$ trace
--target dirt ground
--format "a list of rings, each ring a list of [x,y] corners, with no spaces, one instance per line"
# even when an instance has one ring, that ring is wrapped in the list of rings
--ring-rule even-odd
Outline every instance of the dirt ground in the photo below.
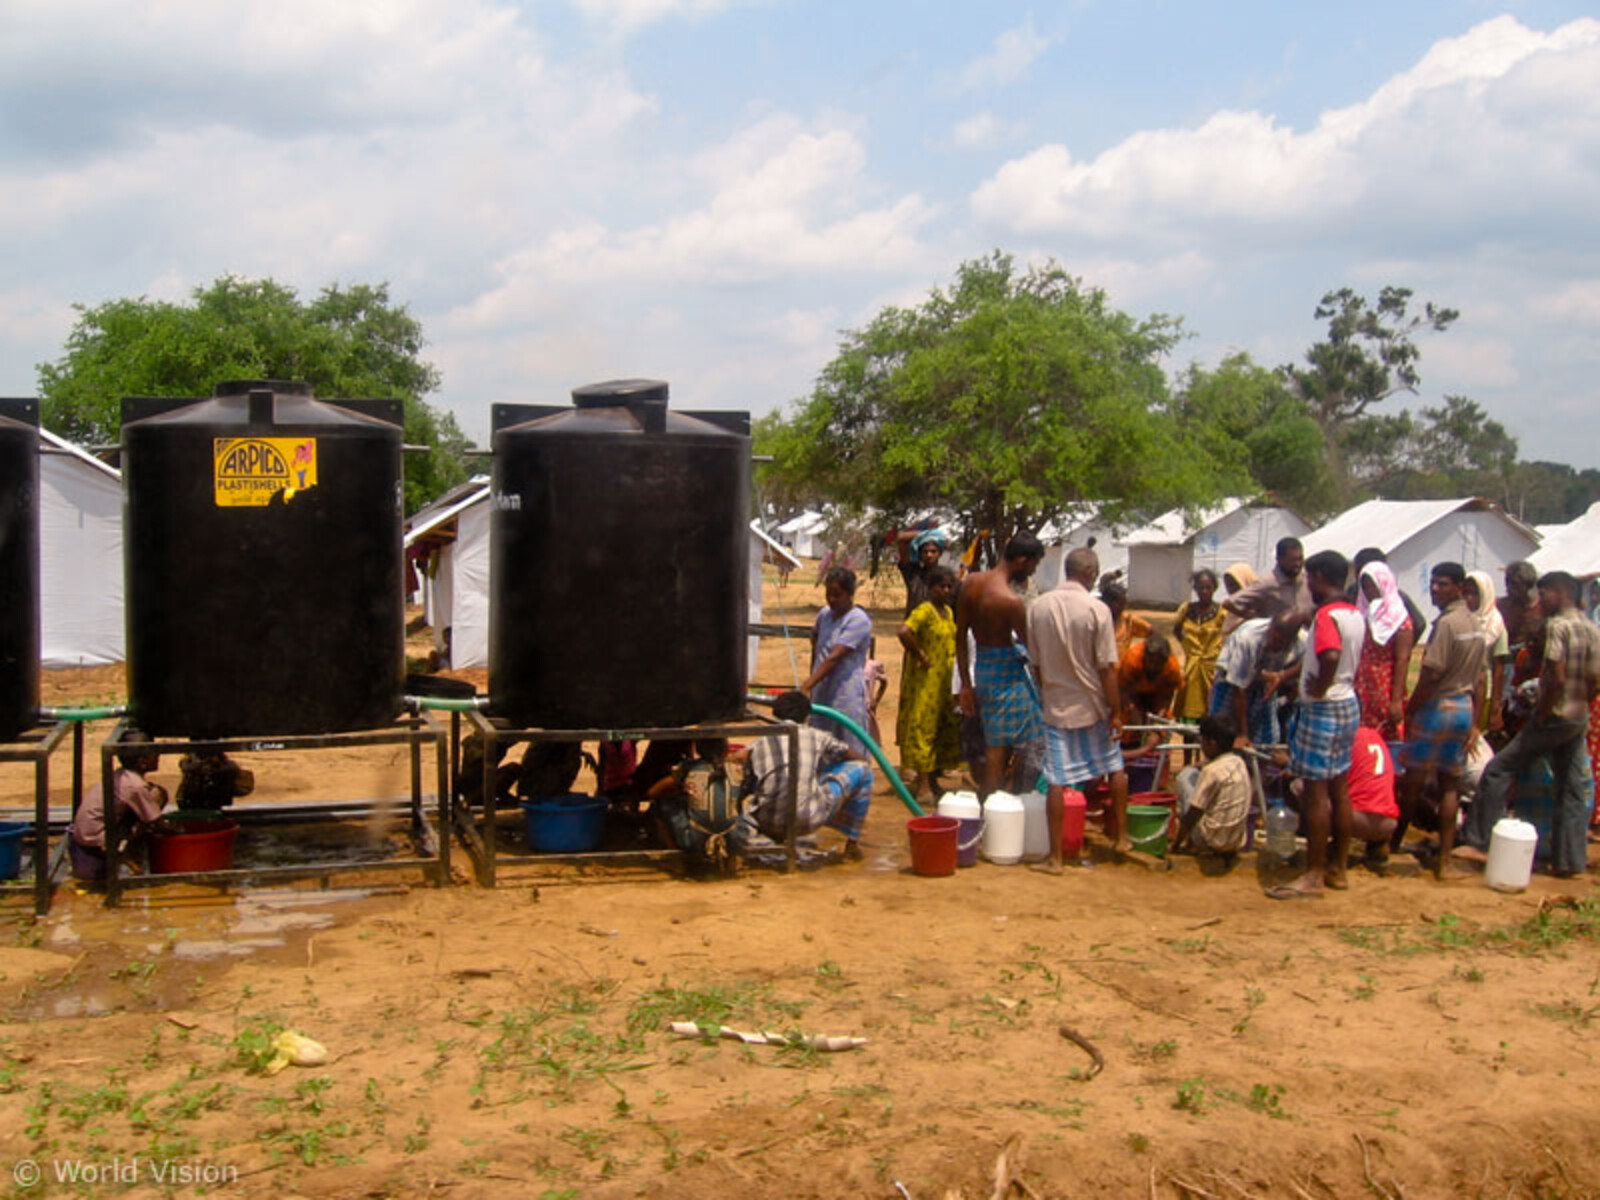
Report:
[[[865,862],[699,883],[655,867],[518,869],[497,889],[428,886],[412,874],[234,894],[174,886],[136,892],[115,912],[67,885],[42,923],[8,896],[0,943],[0,1182],[15,1194],[373,1197],[991,1197],[998,1168],[1018,1197],[1600,1197],[1600,909],[1591,882],[1539,878],[1520,896],[1400,874],[1354,874],[1350,892],[1303,904],[1265,900],[1249,855],[1231,874],[1209,879],[1188,859],[1166,872],[1097,860],[1060,878],[987,863],[940,880],[908,874],[902,807],[880,794],[867,827]],[[403,750],[246,756],[262,782],[256,801],[397,796],[407,787]],[[842,1052],[673,1038],[664,1027],[676,1018],[757,1030],[866,1037],[865,1047]],[[892,680],[881,723],[892,738],[899,667],[899,588],[863,588]],[[46,703],[119,697],[119,670],[52,673]],[[261,1073],[280,1028],[326,1044],[326,1062]],[[820,592],[798,578],[770,596],[767,620],[808,624]],[[763,642],[762,679],[790,684],[806,648]],[[22,767],[0,766],[0,808],[22,805],[31,785]],[[65,756],[56,759],[57,803],[66,803]],[[1105,1063],[1099,1071],[1064,1027],[1093,1046]]]

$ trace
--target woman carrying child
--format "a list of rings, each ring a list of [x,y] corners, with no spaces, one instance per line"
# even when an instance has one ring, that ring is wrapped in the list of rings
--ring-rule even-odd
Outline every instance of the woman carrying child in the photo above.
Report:
[[[956,649],[956,624],[951,604],[955,587],[954,573],[942,566],[934,566],[926,575],[928,598],[909,614],[898,635],[906,654],[897,719],[896,738],[903,770],[914,775],[911,785],[914,795],[938,798],[941,788],[939,775],[946,770],[960,769],[962,758],[957,711],[950,684]]]

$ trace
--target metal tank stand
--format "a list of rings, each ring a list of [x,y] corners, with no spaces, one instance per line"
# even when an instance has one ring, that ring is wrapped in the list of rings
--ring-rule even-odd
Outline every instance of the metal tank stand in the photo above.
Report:
[[[428,716],[403,716],[392,727],[321,735],[299,735],[203,740],[159,738],[129,739],[129,721],[121,720],[101,749],[101,789],[106,814],[107,852],[106,906],[118,906],[124,890],[178,882],[226,887],[246,883],[273,883],[309,878],[327,880],[336,873],[418,869],[438,887],[450,882],[448,732]],[[125,820],[112,803],[113,760],[119,754],[146,750],[166,756],[194,749],[223,752],[286,752],[404,744],[410,749],[410,804],[335,802],[304,804],[235,804],[224,814],[243,827],[307,825],[358,820],[381,814],[409,812],[415,856],[377,861],[361,859],[328,859],[283,866],[254,867],[122,877],[119,851]],[[423,804],[422,750],[432,745],[436,767],[437,836]]]
[[[469,805],[455,806],[454,828],[464,844],[481,886],[496,887],[498,867],[547,863],[620,863],[682,858],[679,850],[665,849],[555,853],[535,852],[513,856],[499,855],[497,848],[498,835],[495,804],[496,746],[524,743],[716,738],[785,736],[788,740],[791,764],[799,759],[798,726],[753,714],[737,721],[674,727],[564,730],[529,728],[496,728],[484,713],[473,711],[466,716],[483,745],[482,819],[475,822]],[[798,774],[792,770],[787,774],[785,870],[792,871],[798,860],[796,817],[798,802]]]
[[[60,838],[53,858],[50,845],[49,782],[49,759],[60,745],[71,725],[73,734],[73,785],[74,809],[81,791],[83,737],[81,722],[57,721],[49,725],[25,732],[17,742],[0,744],[0,762],[33,762],[35,778],[35,798],[32,836],[28,839],[32,850],[33,882],[18,881],[0,884],[0,895],[33,893],[35,916],[43,916],[49,912],[52,901],[54,879],[66,850],[66,836]]]

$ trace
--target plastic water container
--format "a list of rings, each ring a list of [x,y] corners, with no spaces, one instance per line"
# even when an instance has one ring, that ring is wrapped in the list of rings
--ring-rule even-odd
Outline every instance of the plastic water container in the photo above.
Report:
[[[1530,884],[1538,841],[1538,832],[1532,824],[1513,818],[1502,818],[1493,827],[1485,872],[1485,881],[1491,888],[1506,892],[1520,892]]]
[[[1274,804],[1268,810],[1264,820],[1265,836],[1265,852],[1273,858],[1285,863],[1292,859],[1296,851],[1296,838],[1299,822],[1299,813],[1284,804]]]
[[[1084,850],[1087,804],[1085,796],[1075,789],[1065,789],[1063,793],[1062,850],[1064,858],[1079,858]]]
[[[1043,861],[1050,856],[1050,839],[1046,796],[1036,791],[1029,791],[1019,795],[1025,810],[1023,860],[1029,862]]]
[[[937,815],[957,819],[961,826],[958,838],[957,867],[970,867],[976,865],[983,826],[983,810],[976,793],[968,791],[946,793],[937,804]]]
[[[1003,792],[995,792],[990,795],[984,805],[984,822],[982,842],[982,855],[991,862],[1000,865],[1011,865],[1020,862],[1024,853],[1026,832],[1026,817],[1023,801],[1016,796]]]

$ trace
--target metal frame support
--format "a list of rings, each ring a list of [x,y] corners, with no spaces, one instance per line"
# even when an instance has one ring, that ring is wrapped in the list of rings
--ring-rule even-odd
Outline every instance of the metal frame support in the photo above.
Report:
[[[799,726],[753,714],[736,721],[706,723],[694,726],[564,730],[529,728],[497,728],[483,712],[471,711],[466,716],[484,745],[482,791],[484,802],[480,835],[469,806],[453,807],[453,825],[473,863],[476,878],[483,887],[496,887],[498,867],[553,862],[644,861],[681,857],[677,850],[598,851],[582,853],[547,853],[509,857],[498,854],[495,803],[496,745],[523,743],[679,739],[787,736],[791,764],[799,759]],[[788,774],[784,801],[786,809],[785,871],[793,871],[798,861],[797,833],[798,773],[792,770]]]
[[[17,743],[0,744],[0,762],[33,762],[35,778],[35,796],[32,838],[33,878],[31,883],[0,883],[0,894],[21,894],[31,891],[34,897],[35,916],[45,916],[51,908],[54,877],[65,854],[66,840],[63,834],[53,858],[50,847],[49,822],[49,760],[64,738],[70,724],[73,734],[73,794],[74,812],[81,792],[83,736],[80,722],[55,721],[41,731],[27,731]]]
[[[106,822],[106,907],[118,906],[124,890],[180,882],[221,886],[249,882],[285,882],[296,879],[321,878],[325,887],[332,874],[351,871],[384,871],[418,868],[438,887],[450,882],[449,791],[448,732],[430,716],[401,716],[393,728],[320,735],[269,736],[203,740],[151,738],[138,741],[128,739],[128,719],[121,720],[101,748],[101,785]],[[193,749],[222,752],[278,752],[404,744],[409,748],[411,793],[409,805],[357,804],[253,804],[236,806],[227,814],[242,826],[293,823],[309,824],[358,819],[383,812],[409,811],[415,857],[379,861],[336,859],[285,866],[120,877],[120,853],[124,822],[112,801],[112,758],[118,754],[141,751],[170,754]],[[422,748],[428,744],[434,748],[437,789],[437,836],[429,825],[424,808],[422,788]]]

